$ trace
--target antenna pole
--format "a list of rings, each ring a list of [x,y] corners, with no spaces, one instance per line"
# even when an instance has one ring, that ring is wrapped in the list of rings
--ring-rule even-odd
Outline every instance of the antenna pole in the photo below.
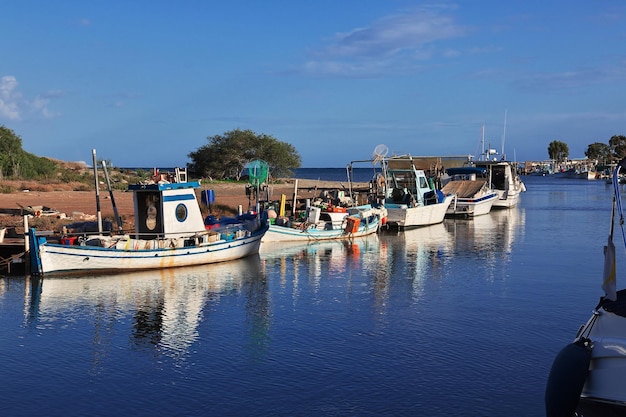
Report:
[[[97,167],[96,149],[92,149],[93,166],[95,186],[96,205],[98,232],[102,235],[103,230],[102,221],[102,217],[100,203],[99,183]]]
[[[502,141],[502,157],[506,159],[505,149],[504,149],[506,133],[507,115],[507,109],[505,109],[504,122],[503,134]]]

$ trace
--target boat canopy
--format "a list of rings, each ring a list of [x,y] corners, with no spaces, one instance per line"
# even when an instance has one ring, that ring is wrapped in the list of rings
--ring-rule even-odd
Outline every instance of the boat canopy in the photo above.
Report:
[[[469,175],[473,174],[480,175],[484,175],[487,173],[487,169],[484,167],[455,167],[446,169],[447,174],[451,176],[458,175]]]

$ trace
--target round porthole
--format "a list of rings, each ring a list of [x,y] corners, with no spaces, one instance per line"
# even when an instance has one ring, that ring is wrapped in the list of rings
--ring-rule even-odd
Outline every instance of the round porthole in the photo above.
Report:
[[[176,218],[179,222],[183,222],[186,220],[188,213],[187,207],[183,204],[178,204],[175,212]]]

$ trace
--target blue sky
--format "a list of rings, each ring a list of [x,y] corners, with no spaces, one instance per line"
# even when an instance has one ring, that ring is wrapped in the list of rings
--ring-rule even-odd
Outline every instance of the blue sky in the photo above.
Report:
[[[346,0],[225,2],[224,1],[15,1],[2,4],[3,37],[0,67],[0,123],[21,136],[25,151],[69,161],[91,160],[91,150],[95,148],[99,158],[111,160],[115,166],[184,166],[189,153],[208,143],[206,138],[235,129],[248,129],[293,144],[302,157],[304,167],[343,167],[352,160],[368,159],[377,144],[386,144],[391,153],[419,155],[475,155],[481,152],[481,127],[485,125],[485,143],[517,161],[547,159],[547,145],[555,139],[568,144],[571,158],[582,158],[589,143],[607,143],[612,135],[626,135],[626,4],[621,0],[585,1],[473,1],[439,2]]]

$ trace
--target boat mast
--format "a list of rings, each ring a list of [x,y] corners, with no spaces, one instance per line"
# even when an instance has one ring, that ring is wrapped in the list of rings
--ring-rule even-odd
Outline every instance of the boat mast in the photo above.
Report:
[[[504,122],[503,134],[502,141],[502,149],[501,147],[502,158],[506,160],[505,147],[504,149],[506,133],[507,115],[507,109],[505,109]]]
[[[99,183],[97,166],[96,149],[92,149],[93,166],[95,186],[96,204],[97,219],[98,231],[101,235],[103,232],[102,217],[100,204]]]
[[[481,158],[480,156],[479,160],[485,160],[487,159],[486,156],[484,144],[484,138],[485,126],[483,122],[482,126],[481,145],[482,149],[481,152]]]

